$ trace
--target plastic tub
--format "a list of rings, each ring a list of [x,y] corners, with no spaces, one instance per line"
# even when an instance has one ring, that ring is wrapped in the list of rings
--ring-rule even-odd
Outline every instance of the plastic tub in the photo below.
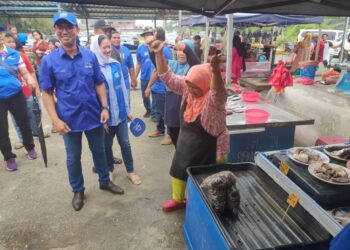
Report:
[[[257,102],[260,96],[260,93],[256,92],[242,92],[242,97],[243,101],[248,102]]]
[[[260,109],[247,109],[245,113],[246,119],[246,123],[265,123],[268,119],[270,115],[270,113],[264,110]]]

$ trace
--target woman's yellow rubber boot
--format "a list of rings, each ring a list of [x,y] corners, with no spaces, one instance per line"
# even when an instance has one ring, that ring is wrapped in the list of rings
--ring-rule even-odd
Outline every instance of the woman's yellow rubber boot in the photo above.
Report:
[[[165,212],[170,212],[179,209],[183,208],[186,206],[186,202],[184,201],[185,195],[186,185],[186,181],[181,180],[173,177],[171,177],[172,189],[172,199],[168,200],[165,201],[162,206],[162,210]]]

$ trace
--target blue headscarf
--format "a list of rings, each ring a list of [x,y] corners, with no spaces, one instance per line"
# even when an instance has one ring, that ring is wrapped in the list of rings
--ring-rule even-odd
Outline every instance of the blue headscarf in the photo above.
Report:
[[[185,76],[187,73],[190,67],[188,63],[181,64],[179,61],[175,60],[169,60],[168,63],[168,65],[174,73],[174,74],[182,76]]]

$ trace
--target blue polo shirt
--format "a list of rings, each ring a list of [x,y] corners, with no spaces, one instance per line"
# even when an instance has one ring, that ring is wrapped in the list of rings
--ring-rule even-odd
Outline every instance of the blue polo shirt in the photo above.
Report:
[[[101,125],[100,121],[101,107],[95,88],[95,86],[104,82],[104,78],[101,72],[96,56],[89,50],[81,46],[78,46],[78,54],[71,58],[62,47],[55,50],[42,58],[40,70],[40,79],[41,89],[45,91],[51,91],[55,90],[55,94],[57,98],[56,108],[59,118],[69,125],[72,132],[79,132],[93,129]]]
[[[162,80],[158,77],[154,84],[152,85],[151,90],[153,92],[159,94],[165,94],[167,90],[166,91],[166,86]],[[172,59],[172,54],[170,48],[166,45],[164,45],[163,50],[163,54],[165,58],[165,59],[170,60]]]
[[[141,44],[136,51],[137,60],[141,65],[141,74],[140,79],[145,81],[149,81],[154,68],[154,67],[150,59],[149,53],[147,45],[143,44]]]
[[[129,70],[130,68],[134,68],[134,65],[132,57],[130,50],[126,47],[122,45],[117,47],[116,48],[118,52],[119,52],[122,59],[122,71],[124,79],[125,84],[127,89],[130,90],[130,83]]]

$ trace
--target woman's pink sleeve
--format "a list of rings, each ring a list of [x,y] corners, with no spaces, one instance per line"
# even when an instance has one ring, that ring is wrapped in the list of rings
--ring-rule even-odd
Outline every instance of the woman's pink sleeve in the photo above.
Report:
[[[159,76],[164,83],[175,93],[182,96],[185,92],[187,88],[184,77],[183,76],[179,76],[175,75],[170,69],[165,73],[160,75]]]
[[[227,93],[226,88],[224,84],[222,84],[219,89],[213,90],[215,89],[211,89],[209,95],[209,105],[211,105],[219,109],[225,109],[225,107],[227,99],[228,94]]]

